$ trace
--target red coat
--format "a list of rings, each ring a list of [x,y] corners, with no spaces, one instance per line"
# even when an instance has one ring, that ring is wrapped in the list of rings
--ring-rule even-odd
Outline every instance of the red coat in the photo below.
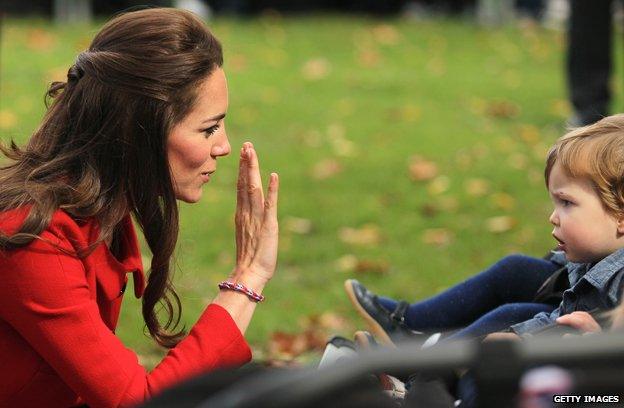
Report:
[[[117,260],[103,243],[84,259],[63,253],[51,244],[37,239],[25,247],[0,253],[0,407],[66,407],[83,404],[93,407],[133,406],[176,382],[198,373],[219,367],[240,365],[250,360],[251,354],[249,347],[229,314],[221,306],[211,305],[207,307],[187,337],[171,350],[155,369],[149,373],[139,364],[135,353],[125,347],[114,334],[128,273],[133,274],[136,297],[141,297],[144,287],[144,278],[137,238],[129,215],[124,220],[124,254]],[[49,227],[40,236],[72,252],[96,240],[99,225],[93,220],[77,221],[61,210],[55,212]],[[24,209],[0,213],[0,230],[12,234],[20,225],[26,214]]]

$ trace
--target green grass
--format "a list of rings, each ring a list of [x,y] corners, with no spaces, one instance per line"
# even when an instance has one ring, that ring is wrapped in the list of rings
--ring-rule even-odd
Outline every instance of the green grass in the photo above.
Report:
[[[399,20],[380,21],[361,18],[318,16],[306,18],[264,18],[252,20],[217,20],[209,24],[223,43],[230,93],[228,132],[233,147],[252,139],[260,155],[263,172],[278,171],[281,177],[280,218],[299,217],[312,221],[312,232],[305,234],[292,233],[283,222],[278,271],[265,292],[268,300],[258,308],[247,336],[256,349],[263,350],[272,331],[301,331],[301,318],[330,311],[347,318],[355,328],[362,326],[343,294],[342,282],[353,275],[381,294],[413,300],[428,296],[476,272],[506,254],[517,251],[541,257],[553,244],[547,219],[551,207],[542,181],[543,157],[549,145],[561,134],[568,111],[564,91],[562,34],[537,28],[484,29],[463,21],[441,20],[411,22]],[[85,48],[98,26],[57,27],[42,21],[8,20],[3,35],[0,92],[0,135],[24,142],[40,120],[43,111],[42,96],[50,79],[62,79],[77,52]],[[233,267],[233,220],[236,157],[222,158],[217,175],[205,189],[202,203],[181,206],[181,228],[175,280],[184,305],[184,320],[189,327],[216,292],[216,285]],[[128,294],[118,332],[124,343],[146,355],[155,349],[143,334],[139,303]],[[449,185],[445,191],[431,191],[430,182],[414,182],[409,178],[408,162],[415,153],[436,163]],[[338,238],[342,227],[357,227],[374,223],[381,232],[382,242],[367,246],[349,245]],[[342,271],[336,261],[346,255],[390,265],[386,274]],[[322,181],[311,176],[313,166],[329,158],[340,163],[343,171]],[[423,243],[424,230],[445,227],[453,236],[446,246]],[[503,233],[492,233],[484,226],[489,216],[510,216],[518,223]],[[465,191],[470,179],[487,180],[489,188],[481,197]],[[341,155],[335,150],[336,134],[342,134],[352,154]],[[307,79],[301,70],[313,59],[318,79]],[[505,192],[509,204],[502,209],[495,195]],[[487,111],[504,111],[498,116]]]

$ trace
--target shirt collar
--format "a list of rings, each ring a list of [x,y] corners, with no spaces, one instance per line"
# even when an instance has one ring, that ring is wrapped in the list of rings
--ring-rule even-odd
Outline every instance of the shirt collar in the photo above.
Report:
[[[585,263],[578,263],[570,262],[567,264],[570,283],[573,286],[582,278],[595,287],[600,290],[604,290],[612,277],[619,271],[624,268],[624,248],[620,249],[604,258],[595,264]]]

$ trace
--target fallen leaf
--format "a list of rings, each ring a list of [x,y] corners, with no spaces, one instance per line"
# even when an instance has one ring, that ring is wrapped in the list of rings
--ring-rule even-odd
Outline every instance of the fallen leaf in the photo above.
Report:
[[[473,178],[466,181],[464,185],[465,191],[470,195],[476,197],[480,197],[486,194],[489,190],[490,185],[488,181],[483,179]]]
[[[443,59],[434,56],[430,58],[427,62],[426,67],[427,71],[434,76],[439,77],[445,74],[446,70],[446,65]]]
[[[400,37],[399,33],[394,26],[387,24],[381,24],[373,27],[373,34],[376,41],[381,44],[388,45],[393,45],[397,43]]]
[[[409,173],[412,180],[417,181],[423,181],[432,179],[437,176],[438,172],[438,167],[433,161],[427,160],[421,157],[416,155],[411,158],[409,165]]]
[[[443,211],[450,212],[455,212],[459,208],[459,204],[458,200],[454,197],[450,196],[445,196],[437,199],[437,202],[439,206]]]
[[[284,225],[286,230],[297,234],[304,235],[309,234],[312,230],[312,224],[311,220],[303,218],[295,217],[289,216],[291,217],[287,217],[284,221]]]
[[[272,333],[268,342],[268,351],[271,356],[289,359],[294,358],[308,350],[308,345],[305,333],[288,333],[280,331]]]
[[[421,115],[421,111],[419,107],[415,105],[409,104],[405,104],[407,105],[402,106],[400,110],[400,119],[406,122],[414,122],[419,119]]]
[[[32,29],[27,32],[26,46],[31,49],[40,52],[50,52],[55,45],[57,41],[57,37],[50,32],[42,29],[36,28],[37,29]]]
[[[337,160],[333,159],[326,159],[320,162],[319,162],[313,166],[312,173],[312,177],[318,180],[324,180],[329,178],[341,172],[342,170],[342,166]]]
[[[552,101],[550,110],[552,114],[560,118],[567,119],[571,114],[571,110],[570,105],[568,101],[564,99],[558,99],[553,101]]]
[[[386,261],[380,260],[365,259],[361,260],[358,260],[354,268],[354,272],[359,273],[387,274],[390,270],[390,264]]]
[[[541,139],[540,131],[536,126],[532,125],[522,125],[519,130],[519,135],[522,140],[527,144],[532,146],[538,143]]]
[[[485,112],[488,116],[496,118],[508,119],[517,117],[520,111],[519,105],[508,101],[493,101],[488,104]]]
[[[438,214],[439,210],[439,209],[435,204],[431,203],[425,203],[420,209],[420,213],[425,217],[430,218],[434,217]]]
[[[354,155],[355,149],[355,145],[351,140],[346,139],[345,134],[345,129],[343,125],[337,124],[333,124],[328,127],[327,135],[330,143],[335,154],[342,157],[349,157]]]
[[[427,189],[430,195],[437,195],[441,194],[449,189],[450,185],[450,179],[446,176],[441,175],[437,177],[428,184]]]
[[[443,228],[432,228],[424,231],[422,235],[422,239],[425,244],[439,246],[444,246],[449,244],[453,240],[453,236],[452,232],[447,229]]]
[[[503,233],[508,231],[512,229],[517,223],[515,219],[509,216],[499,216],[495,217],[492,217],[486,220],[486,228],[489,232],[496,233]]]
[[[339,230],[339,237],[342,242],[353,245],[360,245],[367,246],[378,245],[382,239],[379,227],[373,224],[367,224],[359,228],[344,227]]]
[[[490,200],[494,207],[501,210],[509,211],[515,207],[515,201],[514,197],[507,193],[502,192],[498,192],[491,195]]]
[[[331,65],[327,59],[323,58],[318,58],[309,60],[303,65],[302,70],[302,74],[305,79],[314,81],[315,80],[319,80],[325,78],[329,73],[331,69]]]
[[[346,328],[351,326],[349,322],[345,317],[333,312],[324,312],[319,316],[318,321],[320,326],[325,329],[334,332],[338,331],[342,331]]]
[[[528,159],[527,156],[522,153],[518,152],[511,154],[506,162],[510,165],[509,166],[515,169],[520,170],[526,169],[528,163]]]
[[[356,256],[352,254],[348,254],[339,258],[335,263],[338,270],[342,272],[350,272],[354,271],[357,264],[358,260]]]
[[[370,49],[366,48],[360,50],[357,55],[357,59],[359,64],[364,67],[375,67],[380,63],[381,59],[379,54],[377,51]]]
[[[245,55],[239,54],[235,54],[229,56],[227,60],[227,69],[236,72],[241,72],[246,70],[247,66],[247,59]]]
[[[14,127],[17,123],[17,117],[12,111],[8,110],[4,109],[6,110],[0,110],[0,129],[8,129]]]

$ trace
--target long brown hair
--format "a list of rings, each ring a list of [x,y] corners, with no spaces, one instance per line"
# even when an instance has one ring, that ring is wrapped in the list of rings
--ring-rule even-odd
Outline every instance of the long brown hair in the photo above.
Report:
[[[41,125],[34,133],[25,147],[20,149],[14,142],[0,148],[12,161],[0,170],[0,211],[29,206],[29,213],[20,229],[14,235],[0,235],[0,248],[9,249],[28,244],[47,228],[55,210],[62,209],[76,218],[94,217],[100,225],[100,234],[96,245],[109,238],[118,243],[118,225],[126,213],[131,212],[143,232],[152,254],[151,268],[143,299],[143,316],[150,335],[161,345],[172,348],[185,334],[183,330],[173,333],[180,321],[181,309],[180,301],[171,284],[170,261],[178,237],[178,211],[166,151],[168,133],[194,106],[198,84],[223,64],[222,47],[197,16],[182,10],[160,8],[136,11],[119,15],[107,23],[95,37],[87,50],[79,54],[74,65],[69,68],[66,82],[53,82],[47,93],[50,103]],[[159,303],[163,306],[166,321],[161,326],[156,308]]]

